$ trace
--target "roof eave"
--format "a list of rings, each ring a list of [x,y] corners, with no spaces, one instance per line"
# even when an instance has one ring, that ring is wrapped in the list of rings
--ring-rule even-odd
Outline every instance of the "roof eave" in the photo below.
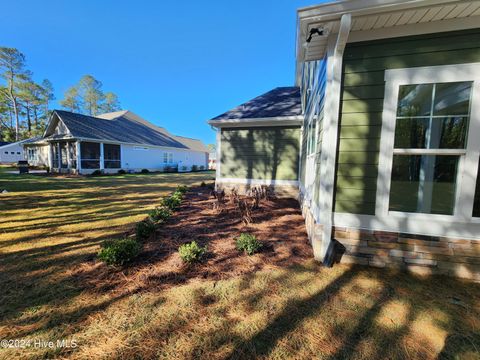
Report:
[[[247,127],[270,126],[302,126],[304,118],[303,115],[297,115],[295,116],[269,117],[270,118],[251,118],[229,119],[220,119],[214,120],[214,119],[207,121],[208,124],[214,127],[220,128],[225,127]]]

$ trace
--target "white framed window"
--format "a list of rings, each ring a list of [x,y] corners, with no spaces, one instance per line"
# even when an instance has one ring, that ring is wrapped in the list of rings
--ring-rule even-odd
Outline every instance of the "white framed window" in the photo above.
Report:
[[[164,152],[163,155],[163,161],[165,164],[170,163],[170,164],[173,163],[173,153],[171,152]]]
[[[479,161],[480,138],[480,64],[466,64],[387,70],[385,74],[385,94],[379,160],[379,174],[377,184],[376,216],[385,217],[408,217],[409,221],[433,219],[455,222],[473,222],[474,200]]]
[[[38,161],[38,153],[37,148],[29,148],[28,151],[27,156],[28,154],[28,161],[30,162],[34,162]]]

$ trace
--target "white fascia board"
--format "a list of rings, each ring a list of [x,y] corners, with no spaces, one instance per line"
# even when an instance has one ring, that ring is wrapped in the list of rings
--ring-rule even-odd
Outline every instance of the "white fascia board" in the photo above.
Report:
[[[404,1],[394,0],[357,0],[353,1],[347,0],[342,1],[336,1],[298,9],[297,16],[301,21],[308,20],[321,22],[326,21],[339,20],[343,14],[349,13],[353,16],[362,16],[395,11],[408,10],[424,7],[464,3],[470,0],[408,0]]]
[[[253,118],[233,119],[215,120],[211,120],[207,121],[208,124],[215,127],[240,127],[263,126],[276,126],[301,125],[304,118],[302,114],[297,116],[274,117],[264,118]]]

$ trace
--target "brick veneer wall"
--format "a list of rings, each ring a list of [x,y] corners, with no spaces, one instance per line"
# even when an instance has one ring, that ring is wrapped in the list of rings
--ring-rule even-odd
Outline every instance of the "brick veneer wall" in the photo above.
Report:
[[[352,263],[377,267],[388,267],[400,269],[422,275],[433,274],[441,274],[468,279],[480,282],[480,240],[461,239],[420,235],[339,227],[334,227],[333,238],[345,247],[343,255],[335,257],[341,263]],[[299,198],[308,236],[310,240],[322,241],[322,225],[315,222],[308,204],[304,201],[303,194],[299,193]]]
[[[354,263],[379,267],[392,267],[404,269],[418,274],[443,274],[480,281],[480,240],[459,239],[392,232],[365,230],[335,227],[334,232],[334,238],[345,247],[345,252],[341,258],[340,263]]]

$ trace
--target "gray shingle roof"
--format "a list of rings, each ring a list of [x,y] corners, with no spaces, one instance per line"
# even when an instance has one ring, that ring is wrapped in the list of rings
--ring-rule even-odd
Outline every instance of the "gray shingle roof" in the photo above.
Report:
[[[115,141],[129,143],[158,146],[163,146],[181,148],[187,149],[188,147],[167,134],[154,125],[146,122],[136,121],[126,117],[122,116],[112,119],[104,119],[70,112],[62,110],[55,110],[55,112],[67,127],[74,138],[82,138]]]
[[[278,87],[272,90],[230,110],[210,120],[252,119],[259,118],[297,116],[302,114],[301,97],[299,87]]]

